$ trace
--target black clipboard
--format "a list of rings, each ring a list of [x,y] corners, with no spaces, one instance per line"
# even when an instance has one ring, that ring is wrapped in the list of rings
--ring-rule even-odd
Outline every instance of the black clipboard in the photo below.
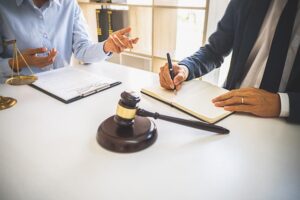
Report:
[[[68,104],[108,89],[121,84],[121,82],[101,75],[96,74],[92,72],[75,67],[69,67],[71,66],[58,69],[48,71],[37,74],[38,80],[29,85],[32,87],[66,104]]]
[[[110,84],[107,85],[107,87],[90,91],[89,92],[78,96],[70,99],[66,100],[41,88],[35,85],[31,84],[29,85],[32,87],[54,98],[66,104],[68,104],[76,101],[87,97],[92,95],[103,91],[111,88],[121,84],[123,82],[118,81],[117,82]]]

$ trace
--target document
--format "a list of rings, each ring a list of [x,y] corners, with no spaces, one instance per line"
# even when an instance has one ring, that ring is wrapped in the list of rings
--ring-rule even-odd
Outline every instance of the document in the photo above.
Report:
[[[73,67],[64,67],[62,68],[36,74],[38,80],[34,82],[31,86],[59,100],[65,103],[70,103],[80,99],[112,87],[121,84],[121,82],[105,77],[80,69]]]
[[[219,87],[207,82],[199,80],[191,80],[193,81],[184,82],[181,89],[175,94],[172,90],[167,90],[162,88],[158,85],[154,87],[144,88],[140,91],[145,94],[163,102],[172,106],[193,116],[201,120],[205,121],[209,123],[214,123],[224,118],[233,112],[225,111],[223,108],[217,107],[212,103],[212,99],[229,91]]]

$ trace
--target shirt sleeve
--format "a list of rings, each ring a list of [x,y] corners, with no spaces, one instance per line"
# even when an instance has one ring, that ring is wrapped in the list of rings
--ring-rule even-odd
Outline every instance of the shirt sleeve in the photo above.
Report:
[[[1,67],[0,71],[2,75],[2,76],[6,76],[12,73],[12,71],[9,65],[9,58],[1,58],[0,56],[0,67]]]
[[[2,53],[4,53],[3,43],[2,38],[0,33],[0,77],[3,77],[11,74],[12,73],[12,69],[10,68],[9,63],[10,58],[4,58],[2,57]]]
[[[281,105],[280,117],[289,117],[290,113],[289,98],[288,94],[284,93],[278,93],[280,97]]]
[[[98,62],[105,59],[109,58],[111,54],[110,52],[106,54],[104,51],[103,46],[104,48],[104,42],[98,43],[93,43],[90,38],[88,31],[87,24],[79,6],[77,2],[75,0],[75,6],[73,34],[73,52],[76,58],[81,61],[85,63],[91,63]]]

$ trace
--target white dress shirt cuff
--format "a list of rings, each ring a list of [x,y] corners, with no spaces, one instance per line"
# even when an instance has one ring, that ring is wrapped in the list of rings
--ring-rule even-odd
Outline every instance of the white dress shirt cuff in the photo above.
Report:
[[[281,105],[280,117],[289,117],[290,110],[289,105],[289,97],[287,93],[278,93],[280,97]]]
[[[186,66],[182,64],[178,65],[183,68],[182,69],[184,70],[184,75],[185,77],[184,76],[185,80],[188,78],[189,74],[189,68]]]
[[[98,43],[102,51],[101,54],[103,54],[99,57],[104,57],[105,60],[109,59],[110,58],[111,58],[113,53],[111,52],[105,53],[104,48],[104,43],[107,41],[102,42]]]

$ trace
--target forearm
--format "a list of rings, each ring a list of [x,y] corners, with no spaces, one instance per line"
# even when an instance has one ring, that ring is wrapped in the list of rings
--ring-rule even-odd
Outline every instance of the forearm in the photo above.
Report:
[[[198,51],[193,55],[189,57],[186,58],[180,62],[179,61],[179,65],[183,65],[187,67],[189,72],[189,74],[187,80],[190,80],[204,75],[208,73],[214,69],[220,67],[223,62],[223,57],[216,54],[211,51],[209,45],[204,46],[206,47],[201,47],[199,51]]]
[[[104,42],[100,43],[93,44],[93,43],[87,41],[76,45],[74,48],[74,54],[77,59],[85,63],[91,63],[98,62],[104,60],[109,57],[110,53],[105,53],[103,48]]]

